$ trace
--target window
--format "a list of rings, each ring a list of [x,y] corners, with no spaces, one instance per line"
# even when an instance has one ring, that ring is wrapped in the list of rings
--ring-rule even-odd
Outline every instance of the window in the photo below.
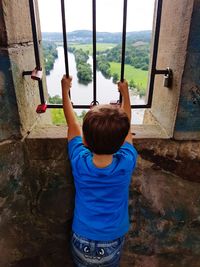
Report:
[[[151,63],[149,69],[149,73],[148,92],[146,95],[146,99],[145,103],[139,104],[132,104],[132,108],[134,109],[151,108],[155,75],[161,74],[165,75],[164,82],[166,87],[170,87],[172,76],[172,72],[168,67],[164,70],[157,70],[156,67],[158,49],[160,26],[162,10],[162,0],[155,0],[155,13],[154,20],[155,20],[152,38],[152,46]],[[104,93],[97,90],[97,69],[98,63],[97,52],[97,32],[96,13],[98,9],[98,1],[94,0],[90,0],[91,4],[92,12],[92,38],[93,56],[91,59],[93,63],[93,87],[90,91],[90,96],[85,100],[85,91],[75,102],[74,100],[73,91],[72,94],[72,102],[74,102],[74,108],[80,109],[85,108],[90,108],[90,104],[98,104],[99,100]],[[127,33],[127,22],[128,0],[121,0],[122,7],[123,13],[121,17],[123,18],[123,27],[121,45],[121,64],[120,79],[123,80],[124,78],[125,64],[129,59],[126,53]],[[37,71],[41,71],[41,65],[39,51],[39,47],[37,33],[37,28],[35,6],[34,0],[29,0],[30,6],[31,22],[32,24],[34,47],[36,63],[36,67]],[[61,7],[62,21],[63,38],[65,61],[65,66],[66,74],[69,75],[68,56],[68,47],[66,25],[65,2],[66,1],[62,0],[60,2]],[[41,102],[41,106],[44,106],[46,102],[44,98],[42,81],[38,78],[39,89]],[[50,108],[60,108],[63,106],[60,104],[49,104],[45,107]],[[133,79],[131,87],[135,87]],[[38,112],[43,112],[43,109],[39,109]],[[137,58],[136,59],[134,64],[137,64]],[[27,72],[23,74],[30,74],[30,72]],[[139,60],[138,64],[140,64]],[[119,99],[120,102],[120,96]]]

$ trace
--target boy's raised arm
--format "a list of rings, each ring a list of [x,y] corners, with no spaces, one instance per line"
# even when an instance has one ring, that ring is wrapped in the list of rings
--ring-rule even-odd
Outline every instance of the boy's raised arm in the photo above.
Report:
[[[68,140],[70,141],[73,137],[77,136],[81,136],[81,128],[77,119],[74,112],[69,95],[69,93],[71,86],[72,81],[72,77],[67,78],[65,75],[64,75],[61,81],[62,88],[62,92],[63,108],[65,117],[68,127]]]
[[[130,122],[131,122],[131,106],[129,93],[128,88],[128,84],[126,80],[122,81],[124,82],[118,82],[118,88],[122,96],[122,103],[121,108],[123,108],[126,113],[128,117]],[[130,127],[128,135],[126,136],[125,141],[131,143],[132,145],[132,138],[131,129]]]

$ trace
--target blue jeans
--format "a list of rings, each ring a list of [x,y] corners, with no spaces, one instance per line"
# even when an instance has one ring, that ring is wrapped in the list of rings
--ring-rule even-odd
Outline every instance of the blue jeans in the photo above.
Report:
[[[118,267],[119,265],[121,253],[124,242],[124,237],[118,238],[114,240],[110,241],[96,241],[81,237],[75,233],[72,233],[71,243],[71,247],[73,259],[74,262],[76,267],[84,267],[88,266],[93,267]]]

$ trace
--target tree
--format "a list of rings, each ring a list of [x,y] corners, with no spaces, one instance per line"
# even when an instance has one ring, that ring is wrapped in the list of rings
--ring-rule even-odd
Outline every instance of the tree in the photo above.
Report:
[[[56,95],[52,97],[50,95],[49,98],[49,103],[54,104],[62,104],[62,100],[60,96],[58,95]]]
[[[81,82],[85,84],[87,84],[92,81],[92,72],[90,64],[86,63],[80,63],[77,67],[77,76],[79,80],[79,82]]]
[[[134,79],[130,80],[129,85],[130,89],[135,89],[137,86],[134,80],[132,80]]]
[[[119,79],[119,75],[117,73],[113,73],[112,78],[113,76],[113,83],[115,83],[116,84]]]
[[[44,61],[46,75],[49,75],[51,70],[53,69],[54,63],[56,59],[58,56],[57,47],[55,43],[47,41],[43,41],[42,46],[43,47]]]

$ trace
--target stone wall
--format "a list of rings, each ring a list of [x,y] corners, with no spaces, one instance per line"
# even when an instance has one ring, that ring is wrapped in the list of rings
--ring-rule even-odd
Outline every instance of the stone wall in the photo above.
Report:
[[[155,164],[149,161],[146,161],[139,158],[136,171],[133,177],[130,192],[130,197],[129,210],[131,218],[131,227],[126,240],[124,253],[121,266],[152,267],[166,267],[170,266],[179,267],[199,267],[200,245],[200,196],[200,184],[183,180],[182,177],[174,175],[161,169]]]
[[[22,236],[22,232],[21,229],[23,229],[25,221],[24,220],[24,215],[27,211],[27,200],[24,194],[23,174],[25,167],[23,148],[22,142],[10,141],[6,141],[0,144],[0,266],[4,267],[8,266],[9,263],[22,256],[20,249],[20,240]],[[16,225],[21,223],[22,223],[20,227]]]
[[[25,135],[34,124],[40,124],[42,125],[50,123],[49,111],[44,116],[39,116],[35,111],[38,104],[40,104],[38,82],[31,80],[30,76],[22,76],[23,71],[31,71],[36,67],[35,62],[32,34],[28,2],[24,0],[20,1],[12,0],[10,1],[0,0],[0,18],[1,24],[0,28],[1,32],[0,37],[0,106],[1,104],[0,119],[1,124],[0,133],[0,140],[10,139],[14,136]],[[47,96],[45,85],[45,76],[43,79],[45,96]],[[40,27],[38,33],[40,42],[41,40]]]
[[[2,241],[1,242],[4,255],[1,259],[1,266],[6,267],[10,264],[14,267],[32,266],[37,267],[72,266],[69,247],[70,229],[73,215],[74,195],[73,181],[66,150],[67,140],[60,135],[65,129],[58,127],[53,127],[54,137],[50,135],[47,139],[43,136],[45,127],[40,135],[33,131],[22,146],[25,153],[21,155],[13,168],[19,170],[13,178],[2,187],[1,204],[3,219],[0,225]],[[127,236],[121,266],[138,266],[166,267],[171,265],[177,267],[184,266],[197,267],[200,253],[200,218],[200,183],[192,182],[163,169],[153,158],[148,160],[143,159],[148,148],[152,149],[154,156],[159,155],[165,157],[177,155],[176,146],[172,146],[168,141],[157,140],[160,145],[156,146],[151,140],[145,142],[141,139],[135,139],[134,144],[142,156],[138,158],[137,168],[133,176],[130,192],[130,201],[129,209],[131,221],[131,227]],[[179,148],[179,161],[192,157],[192,153],[185,152]],[[200,153],[197,148],[195,155],[195,162],[199,161]],[[15,152],[12,157],[19,153],[13,145],[9,144]],[[4,162],[9,162],[6,157]],[[193,174],[191,174],[191,180],[193,180]],[[188,147],[192,145],[189,141]]]
[[[176,139],[183,140],[193,139],[200,140],[200,115],[199,117],[200,109],[200,63],[200,32],[199,34],[200,22],[199,18],[200,14],[200,1],[196,0],[194,3],[194,7],[193,11],[191,24],[187,51],[185,64],[182,83],[181,89],[181,93],[176,122],[174,136]]]
[[[42,117],[35,112],[37,105],[40,103],[38,86],[37,82],[31,80],[30,77],[22,77],[23,70],[33,70],[35,67],[35,62],[31,27],[28,2],[24,0],[20,1],[13,0],[9,1],[4,0],[0,0],[0,107],[0,202],[0,266],[5,267],[10,263],[23,258],[23,246],[29,244],[24,241],[32,234],[28,232],[29,225],[33,224],[30,214],[30,196],[26,191],[26,183],[25,174],[27,170],[27,159],[25,159],[23,140],[32,128],[36,125],[50,123],[48,112]],[[39,38],[41,38],[40,31],[39,32]],[[30,248],[29,254],[32,253]],[[43,82],[45,83],[45,77]]]
[[[29,77],[22,78],[22,71],[27,70],[32,70],[35,66],[33,43],[31,31],[28,1],[7,0],[0,0],[0,157],[0,267],[39,267],[72,266],[69,249],[69,241],[74,202],[74,186],[66,149],[66,130],[61,127],[53,127],[50,134],[45,124],[50,122],[48,112],[41,116],[36,114],[35,110],[39,102],[38,84]],[[124,255],[122,259],[122,266],[151,267],[163,267],[167,266],[184,267],[199,267],[200,245],[200,201],[199,197],[200,193],[200,143],[189,139],[198,139],[199,124],[198,107],[198,90],[194,89],[192,96],[188,86],[192,86],[190,65],[195,63],[195,86],[198,85],[198,46],[195,42],[195,37],[198,33],[198,24],[199,0],[175,0],[171,6],[171,0],[165,0],[164,5],[164,17],[169,18],[175,22],[169,24],[169,19],[162,21],[161,28],[161,34],[160,53],[158,63],[159,68],[173,67],[174,75],[173,91],[162,89],[162,77],[157,77],[153,102],[152,115],[147,120],[151,123],[155,118],[157,126],[153,127],[142,128],[143,136],[133,129],[136,133],[134,143],[140,155],[137,167],[130,190],[130,204],[131,228],[126,240]],[[174,136],[185,141],[177,141],[166,138],[173,135],[174,123],[176,131]],[[171,38],[168,45],[164,29]],[[190,129],[189,135],[185,135],[186,129]],[[177,122],[175,122],[177,109],[178,111]],[[156,137],[151,134],[156,130]],[[189,99],[190,103],[182,104]],[[45,86],[45,77],[43,81]]]
[[[182,79],[185,62],[186,53],[188,44],[188,37],[190,30],[191,21],[193,9],[194,0],[179,0],[173,1],[169,0],[165,0],[163,3],[160,30],[160,34],[158,50],[158,56],[157,60],[156,69],[160,70],[165,69],[168,67],[172,69],[173,73],[173,82],[171,88],[167,88],[163,86],[164,75],[156,75],[155,79],[153,96],[151,112],[155,118],[166,131],[170,138],[173,136],[174,128],[176,117],[177,110],[179,103],[179,98],[181,89]]]

